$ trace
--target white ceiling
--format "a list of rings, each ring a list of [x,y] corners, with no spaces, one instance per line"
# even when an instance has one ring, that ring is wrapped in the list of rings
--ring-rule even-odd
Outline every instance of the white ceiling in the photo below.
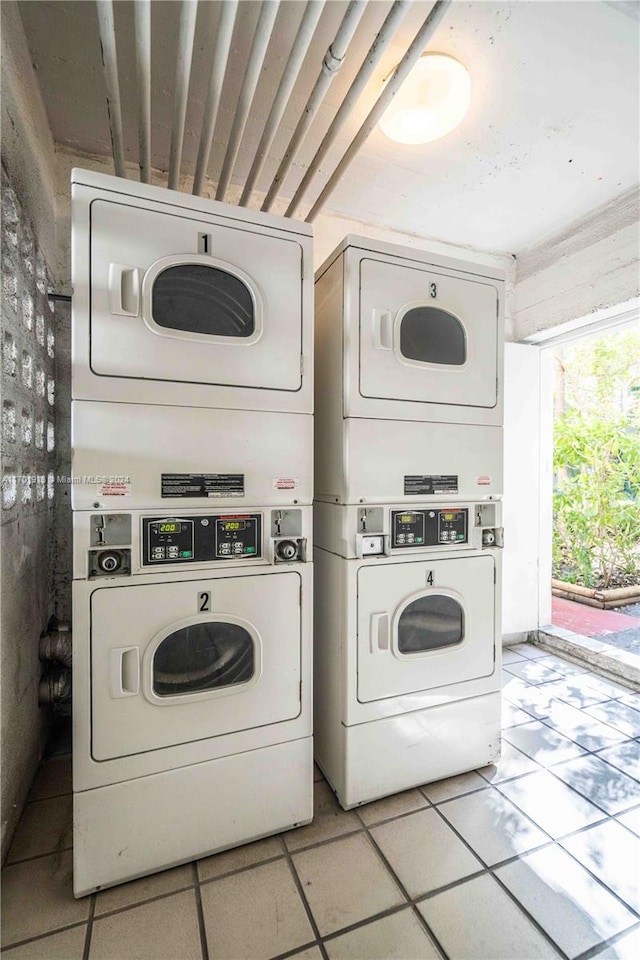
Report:
[[[639,40],[636,3],[607,3],[591,0],[518,0],[512,2],[457,2],[448,12],[428,49],[453,54],[468,67],[473,80],[472,108],[460,127],[438,142],[421,146],[402,146],[389,141],[377,128],[329,201],[327,210],[394,229],[491,250],[518,252],[559,231],[638,184],[640,147]],[[19,6],[55,141],[81,151],[105,155],[111,148],[94,2],[23,0]],[[177,36],[180,4],[171,0],[152,0],[152,164],[163,170],[168,166]],[[232,179],[241,186],[250,168],[262,129],[305,5],[296,0],[281,2],[275,29]],[[392,3],[387,0],[370,1],[349,53],[284,184],[282,196],[291,197]],[[258,189],[267,190],[316,78],[323,57],[346,9],[346,0],[328,0],[307,60],[264,168]],[[431,2],[415,0],[370,83],[351,123],[332,149],[304,201],[314,201],[379,92],[383,78],[395,66],[430,9]],[[208,174],[215,180],[220,171],[260,4],[254,0],[242,0]],[[219,2],[200,0],[182,169],[192,173],[195,164],[210,52],[219,13]],[[137,161],[137,123],[132,2],[123,0],[115,4],[120,78],[127,159]]]

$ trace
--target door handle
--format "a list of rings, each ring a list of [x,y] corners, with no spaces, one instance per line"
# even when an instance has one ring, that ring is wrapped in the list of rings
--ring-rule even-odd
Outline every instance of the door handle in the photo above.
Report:
[[[139,648],[135,647],[126,647],[112,650],[110,656],[110,675],[109,682],[111,699],[117,699],[138,695],[140,686]]]
[[[391,350],[392,346],[392,323],[393,317],[391,311],[379,309],[374,309],[372,315],[372,344],[374,349],[381,350]]]
[[[387,613],[375,613],[371,615],[371,631],[370,636],[371,652],[376,653],[380,651],[389,649],[389,617]]]
[[[138,268],[112,262],[109,266],[108,279],[109,306],[111,314],[138,317],[140,310],[140,272]]]

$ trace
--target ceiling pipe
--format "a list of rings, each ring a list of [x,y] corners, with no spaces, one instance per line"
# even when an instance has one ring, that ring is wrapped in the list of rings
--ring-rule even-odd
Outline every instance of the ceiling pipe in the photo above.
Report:
[[[252,102],[279,7],[279,0],[263,0],[239,98],[216,192],[216,200],[224,200],[227,191]]]
[[[280,165],[260,209],[266,211],[271,209],[281,185],[316,114],[332,81],[342,65],[347,50],[366,7],[366,0],[351,0],[335,38],[325,55],[316,83],[304,109]]]
[[[118,73],[114,15],[113,4],[112,0],[96,0],[96,6],[103,66],[107,96],[107,104],[115,172],[116,176],[126,178],[126,174],[124,154],[121,103]]]
[[[176,69],[173,119],[171,139],[168,184],[169,189],[178,189],[187,107],[187,102],[197,15],[197,0],[183,0],[181,8]]]
[[[208,87],[204,107],[203,124],[199,144],[193,186],[192,195],[201,195],[207,171],[224,80],[226,73],[231,44],[238,8],[238,0],[226,0],[223,2],[212,54]]]
[[[293,217],[319,167],[339,133],[346,123],[390,41],[411,4],[409,0],[397,0],[391,8],[340,107],[321,143],[284,215]]]
[[[151,15],[150,0],[135,0],[134,7],[135,40],[136,54],[136,73],[138,97],[139,156],[140,180],[145,183],[150,183],[151,125]]]
[[[419,59],[432,36],[443,19],[453,0],[437,0],[404,56],[385,85],[379,97],[305,219],[306,222],[313,222],[324,205],[335,189],[338,183],[372,132],[412,68]]]
[[[250,171],[239,202],[242,207],[249,203],[252,191],[259,177],[274,139],[305,58],[324,6],[324,0],[309,0],[306,7],[286,65],[281,78],[280,84],[269,115]]]

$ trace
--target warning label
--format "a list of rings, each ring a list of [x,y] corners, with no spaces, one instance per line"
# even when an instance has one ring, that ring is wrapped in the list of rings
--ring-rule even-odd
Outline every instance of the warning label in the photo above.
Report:
[[[292,490],[297,488],[299,484],[299,478],[285,477],[280,478],[274,478],[272,482],[274,490]]]
[[[491,485],[492,481],[491,476],[487,475],[481,475],[476,478],[476,485]]]
[[[106,482],[97,485],[97,497],[126,497],[131,496],[131,484],[127,482]]]
[[[245,497],[244,480],[244,475],[240,474],[161,474],[162,483],[161,494],[162,498],[216,498]]]
[[[404,475],[404,492],[405,496],[419,495],[439,495],[456,494],[458,491],[458,475]]]

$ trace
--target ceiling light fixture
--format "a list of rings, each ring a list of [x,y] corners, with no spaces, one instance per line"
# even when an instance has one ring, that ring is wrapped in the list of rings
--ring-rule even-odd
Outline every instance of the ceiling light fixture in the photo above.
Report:
[[[461,63],[447,55],[435,53],[425,53],[420,58],[383,115],[379,125],[384,135],[397,142],[407,144],[417,144],[428,143],[446,135],[461,122],[469,107],[471,92],[471,81],[469,73]]]

